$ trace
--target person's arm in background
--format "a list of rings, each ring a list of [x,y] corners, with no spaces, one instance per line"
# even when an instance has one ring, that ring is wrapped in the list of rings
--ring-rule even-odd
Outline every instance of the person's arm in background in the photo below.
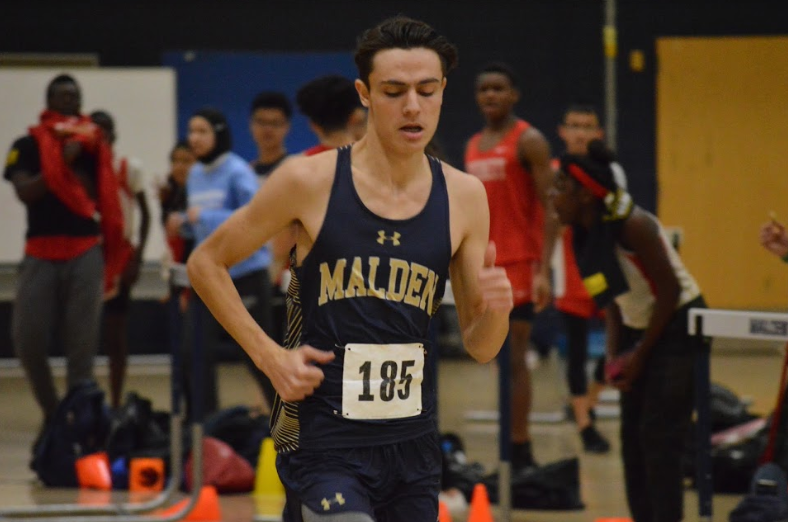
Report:
[[[150,227],[150,212],[146,195],[144,189],[143,177],[142,172],[138,165],[135,165],[129,162],[129,185],[133,192],[136,205],[139,207],[140,215],[140,221],[138,243],[136,247],[132,258],[128,264],[122,278],[125,284],[133,284],[138,280],[145,249],[148,239]]]
[[[788,234],[784,225],[773,219],[763,225],[760,230],[760,243],[766,250],[788,262]]]
[[[248,166],[244,165],[244,170],[233,172],[228,189],[231,193],[229,205],[224,208],[203,209],[198,206],[190,206],[187,212],[187,219],[194,227],[200,229],[200,236],[205,237],[218,228],[231,214],[251,201],[259,187],[257,179],[255,175]]]
[[[146,195],[144,191],[140,191],[136,195],[135,199],[140,210],[140,219],[139,240],[137,249],[141,258],[147,244],[150,228],[150,224],[151,216]]]
[[[650,319],[642,337],[633,350],[626,352],[622,372],[622,378],[614,383],[619,388],[626,391],[639,376],[650,352],[657,343],[674,314],[680,297],[681,287],[669,259],[667,250],[655,218],[636,207],[632,214],[624,224],[622,234],[623,245],[634,252],[642,265],[645,275],[653,284],[655,299]]]
[[[536,311],[540,311],[549,305],[552,293],[550,271],[552,256],[556,240],[558,236],[560,227],[549,196],[549,191],[553,184],[554,173],[551,164],[550,146],[542,134],[536,129],[532,127],[521,134],[518,144],[518,152],[521,162],[529,171],[533,178],[536,191],[542,206],[544,215],[543,246],[539,269],[534,275],[533,292],[533,298]]]
[[[621,331],[623,326],[620,308],[615,301],[611,301],[605,309],[605,336],[606,340],[605,361],[605,378],[608,384],[613,384],[620,376],[620,362],[617,355],[621,352]]]
[[[620,334],[622,326],[622,321],[620,309],[615,301],[611,301],[605,309],[605,324],[606,346],[606,358],[608,362],[616,358],[621,350],[620,343]]]
[[[42,198],[48,191],[43,175],[39,172],[40,168],[39,153],[35,140],[31,137],[24,137],[15,141],[11,147],[6,159],[5,176],[13,185],[18,199],[27,206],[34,203]]]

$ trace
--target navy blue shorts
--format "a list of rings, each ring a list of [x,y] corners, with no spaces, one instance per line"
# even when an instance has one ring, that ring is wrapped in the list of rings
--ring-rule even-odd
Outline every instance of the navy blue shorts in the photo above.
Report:
[[[319,515],[332,515],[355,512],[366,513],[378,522],[436,522],[438,515],[438,498],[441,482],[442,456],[437,433],[431,433],[415,439],[388,445],[316,451],[302,450],[277,456],[277,468],[286,490],[287,500],[283,518],[284,522],[302,522],[302,505]]]

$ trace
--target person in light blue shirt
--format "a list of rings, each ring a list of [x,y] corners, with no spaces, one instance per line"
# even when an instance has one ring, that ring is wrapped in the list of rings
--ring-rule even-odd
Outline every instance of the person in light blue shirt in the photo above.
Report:
[[[187,212],[173,217],[171,225],[180,227],[186,235],[192,234],[197,245],[202,242],[238,209],[250,202],[258,187],[258,180],[253,170],[245,160],[231,151],[232,143],[230,130],[225,116],[216,109],[204,108],[194,113],[189,121],[188,132],[188,142],[198,161],[191,167],[187,183]],[[263,246],[247,258],[229,268],[229,273],[247,309],[264,330],[269,328],[271,291],[268,270],[272,258],[267,246]],[[221,342],[230,338],[212,317],[204,311],[203,334],[205,341],[205,370],[200,381],[205,392],[205,412],[209,414],[217,410],[218,398],[216,367],[216,355]],[[269,406],[273,405],[275,391],[269,379],[257,368],[252,360],[244,354],[243,358],[253,376],[258,383]],[[192,328],[187,328],[187,340]],[[192,309],[200,306],[196,301]]]

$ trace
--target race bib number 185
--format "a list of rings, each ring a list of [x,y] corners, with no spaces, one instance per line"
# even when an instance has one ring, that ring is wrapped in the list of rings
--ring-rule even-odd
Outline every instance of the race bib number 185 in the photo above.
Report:
[[[425,353],[423,345],[419,343],[408,344],[349,344],[345,346],[343,381],[342,414],[345,418],[371,420],[405,418],[419,415],[422,410],[422,400],[421,387],[423,376]]]

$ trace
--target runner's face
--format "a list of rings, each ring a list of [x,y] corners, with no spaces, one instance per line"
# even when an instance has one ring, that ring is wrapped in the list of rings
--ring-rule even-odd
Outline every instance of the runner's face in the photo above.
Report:
[[[443,74],[441,60],[435,51],[424,48],[409,49],[388,49],[377,53],[373,60],[373,67],[369,77],[369,90],[360,80],[356,84],[364,105],[368,107],[368,131],[376,133],[381,142],[402,153],[422,152],[433,136],[438,125],[446,80]]]

